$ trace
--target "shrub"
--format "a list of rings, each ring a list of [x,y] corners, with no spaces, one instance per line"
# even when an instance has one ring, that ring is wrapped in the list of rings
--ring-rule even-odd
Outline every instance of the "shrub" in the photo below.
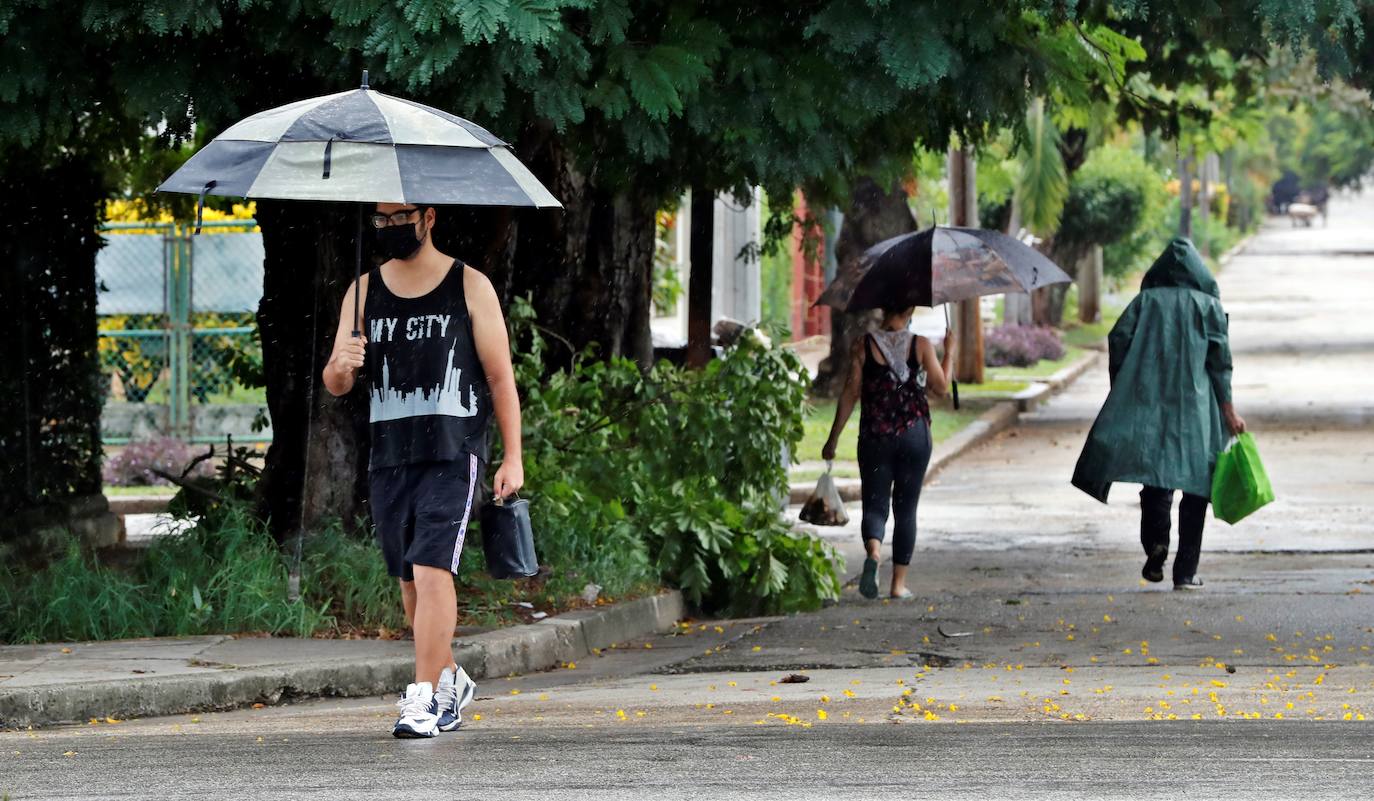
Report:
[[[1157,256],[1156,232],[1166,220],[1169,198],[1165,189],[1163,176],[1131,146],[1108,144],[1093,150],[1074,176],[1060,232],[1071,242],[1082,244],[1100,244],[1104,246],[1104,270],[1107,275],[1120,276],[1147,265]]]
[[[1042,359],[1057,360],[1064,356],[1065,350],[1058,333],[1053,328],[1030,325],[1005,325],[990,330],[985,338],[986,365],[997,367],[1005,366],[1024,367],[1032,366]]]
[[[160,436],[148,439],[132,441],[113,456],[106,459],[102,471],[104,483],[113,486],[136,486],[165,485],[171,483],[158,475],[157,471],[180,477],[186,467],[197,454],[189,445],[173,437]],[[206,461],[201,461],[190,474],[198,477],[212,475],[213,467]]]
[[[517,300],[510,313],[527,435],[524,442],[528,486],[538,494],[531,505],[537,534],[544,531],[541,557],[552,550],[590,568],[603,586],[657,577],[681,587],[690,600],[706,609],[774,612],[810,608],[839,593],[829,548],[813,538],[795,536],[782,524],[779,511],[788,486],[786,459],[802,436],[802,409],[807,388],[796,356],[749,333],[703,370],[686,370],[662,362],[645,372],[627,359],[599,360],[590,352],[579,354],[570,368],[546,375],[543,356],[547,347],[527,302]]]

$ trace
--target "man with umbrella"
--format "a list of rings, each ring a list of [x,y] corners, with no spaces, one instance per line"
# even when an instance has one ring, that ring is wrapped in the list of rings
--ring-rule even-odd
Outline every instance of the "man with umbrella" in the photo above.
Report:
[[[1142,287],[1109,334],[1110,393],[1089,434],[1072,479],[1074,485],[1105,504],[1113,481],[1141,483],[1141,541],[1147,557],[1141,575],[1150,582],[1161,582],[1170,542],[1170,517],[1175,489],[1184,492],[1179,511],[1179,545],[1173,568],[1174,590],[1191,590],[1203,586],[1196,576],[1214,466],[1230,435],[1244,432],[1247,425],[1232,406],[1231,385],[1232,364],[1228,338],[1228,320],[1220,301],[1217,284],[1189,239],[1178,237],[1172,240],[1143,278]]]
[[[365,70],[359,89],[304,100],[252,115],[221,132],[158,188],[167,191],[206,195],[358,203],[357,278],[344,298],[332,356],[323,371],[325,387],[336,396],[352,390],[360,367],[367,365],[372,450],[369,474],[372,513],[390,574],[400,579],[403,605],[416,642],[416,673],[398,705],[402,711],[392,733],[398,737],[428,737],[460,727],[462,708],[473,700],[475,685],[453,659],[452,644],[457,612],[453,582],[487,451],[487,427],[493,413],[501,431],[505,458],[493,481],[498,497],[517,491],[523,483],[520,414],[503,315],[492,285],[480,272],[436,250],[431,235],[440,218],[435,206],[464,205],[560,208],[560,204],[498,138],[476,124],[440,110],[371,90]],[[370,220],[382,266],[362,275],[364,216]],[[298,560],[304,525],[297,537]],[[312,477],[308,460],[303,481]]]
[[[487,449],[487,425],[493,411],[502,435],[505,456],[493,482],[496,495],[505,498],[523,485],[520,410],[503,313],[491,282],[479,271],[437,250],[432,237],[438,214],[433,207],[380,202],[371,216],[378,254],[388,260],[360,278],[343,299],[333,353],[323,372],[326,386],[334,396],[351,392],[359,369],[366,364],[372,440],[369,482],[372,514],[390,574],[400,580],[404,608],[416,642],[416,681],[408,687],[394,731],[398,737],[425,737],[460,726],[462,708],[473,699],[475,685],[453,658],[452,642],[458,614],[452,574],[456,573]],[[360,317],[352,318],[356,292]],[[365,336],[350,336],[359,327]]]

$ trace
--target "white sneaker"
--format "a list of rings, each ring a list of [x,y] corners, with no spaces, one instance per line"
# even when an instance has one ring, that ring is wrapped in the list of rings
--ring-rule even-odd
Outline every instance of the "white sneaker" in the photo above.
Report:
[[[455,665],[442,671],[435,694],[435,710],[438,716],[437,727],[439,731],[448,732],[458,729],[462,724],[462,710],[471,703],[475,696],[476,684],[468,675],[464,669]]]
[[[393,728],[393,735],[397,738],[423,738],[434,737],[438,732],[438,715],[435,711],[434,694],[430,682],[421,682],[408,685],[405,695],[396,703],[401,714]]]

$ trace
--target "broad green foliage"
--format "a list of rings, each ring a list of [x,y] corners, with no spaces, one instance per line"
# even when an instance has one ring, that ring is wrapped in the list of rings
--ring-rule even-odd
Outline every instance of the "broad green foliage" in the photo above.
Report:
[[[1300,176],[1305,187],[1329,184],[1335,188],[1359,185],[1374,166],[1374,113],[1367,96],[1344,99],[1331,95],[1310,97],[1292,107],[1276,110],[1268,121],[1269,130],[1277,135],[1281,168],[1293,170]]]
[[[1122,147],[1103,147],[1094,150],[1072,179],[1058,234],[1060,240],[1073,245],[1111,245],[1130,237],[1142,228],[1148,210],[1162,207],[1164,200],[1163,181],[1138,153]]]
[[[626,569],[647,569],[682,588],[690,600],[709,609],[747,613],[812,608],[839,591],[829,548],[808,535],[794,533],[781,522],[779,508],[788,486],[787,459],[802,435],[802,410],[806,387],[798,360],[790,351],[765,345],[752,332],[702,371],[688,371],[662,362],[645,373],[629,360],[599,361],[590,353],[580,355],[571,369],[545,376],[544,357],[552,343],[540,332],[527,303],[518,301],[510,313],[525,423],[524,459],[537,532],[550,544],[569,538],[587,542],[586,559],[598,552],[620,553],[631,561]]]
[[[810,183],[840,191],[853,169],[902,158],[913,138],[941,148],[952,131],[970,141],[1017,118],[1032,96],[1048,96],[1058,108],[1083,110],[1115,102],[1122,114],[1156,123],[1190,112],[1186,98],[1150,96],[1141,80],[1170,90],[1190,82],[1248,93],[1252,79],[1209,57],[1221,47],[1240,60],[1264,56],[1273,42],[1316,48],[1318,67],[1364,79],[1371,66],[1361,59],[1369,4],[1318,0],[1232,0],[1202,5],[1184,0],[1074,4],[1027,0],[1009,3],[889,2],[834,0],[803,6],[706,4],[677,0],[229,0],[189,3],[170,0],[0,0],[0,140],[33,147],[80,138],[95,145],[131,141],[165,120],[169,135],[187,136],[191,118],[216,128],[245,113],[320,89],[352,86],[365,65],[382,90],[413,94],[480,119],[513,139],[533,120],[557,130],[606,176],[631,182],[636,168],[652,167],[667,197],[693,181],[715,188]]]

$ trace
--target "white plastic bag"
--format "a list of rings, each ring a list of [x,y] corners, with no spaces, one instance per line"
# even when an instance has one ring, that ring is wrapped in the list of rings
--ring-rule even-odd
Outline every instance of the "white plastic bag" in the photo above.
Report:
[[[843,501],[831,474],[832,463],[827,462],[826,472],[820,477],[813,492],[802,508],[799,516],[802,521],[820,526],[844,526],[850,521]]]

